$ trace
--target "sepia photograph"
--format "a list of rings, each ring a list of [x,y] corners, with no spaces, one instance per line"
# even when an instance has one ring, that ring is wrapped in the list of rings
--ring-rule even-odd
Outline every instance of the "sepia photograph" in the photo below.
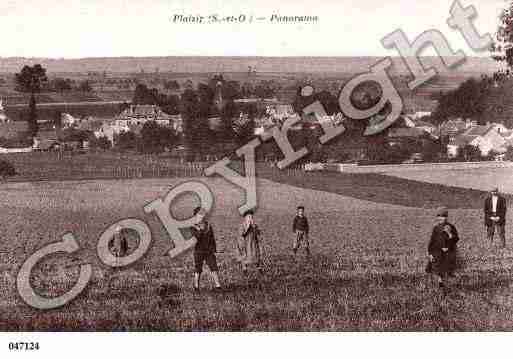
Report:
[[[5,353],[44,351],[44,342],[15,334],[67,332],[239,332],[347,332],[508,332],[513,330],[513,234],[511,230],[513,189],[513,0],[364,0],[359,2],[323,0],[308,4],[297,1],[262,2],[149,0],[31,1],[5,0],[0,7],[0,331],[10,334]]]

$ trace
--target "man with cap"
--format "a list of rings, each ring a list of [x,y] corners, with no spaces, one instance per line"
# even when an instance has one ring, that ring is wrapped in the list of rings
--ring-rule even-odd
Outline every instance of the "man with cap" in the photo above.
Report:
[[[447,208],[443,207],[436,212],[437,222],[433,228],[428,248],[428,255],[430,263],[430,271],[437,276],[437,278],[440,288],[444,288],[444,279],[447,275],[452,276],[456,266],[456,259],[457,243],[459,239],[458,233],[454,225],[448,222],[448,212]]]
[[[195,269],[193,286],[195,291],[199,291],[200,285],[200,279],[203,269],[203,264],[206,263],[209,268],[216,290],[220,290],[221,287],[218,275],[218,267],[216,257],[216,242],[212,226],[205,218],[207,213],[200,207],[196,207],[193,212],[194,216],[199,215],[202,217],[200,222],[191,228],[191,231],[197,242],[194,249],[194,265]]]
[[[484,220],[485,226],[487,230],[487,237],[491,244],[493,240],[496,228],[503,248],[506,248],[505,231],[506,215],[507,207],[505,198],[499,194],[498,188],[494,188],[486,199],[484,205]]]

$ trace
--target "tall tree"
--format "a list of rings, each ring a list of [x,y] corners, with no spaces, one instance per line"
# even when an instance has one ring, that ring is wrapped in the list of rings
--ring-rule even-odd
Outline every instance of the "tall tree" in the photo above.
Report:
[[[32,94],[30,98],[29,105],[28,116],[27,120],[29,127],[29,132],[31,136],[31,137],[35,137],[38,133],[39,127],[37,120],[37,113],[36,100],[34,95]]]
[[[78,87],[80,91],[88,93],[93,91],[93,90],[89,81],[87,80],[83,80],[85,81],[80,82],[79,87]]]
[[[491,56],[498,62],[505,62],[508,68],[513,68],[513,1],[510,0],[508,5],[503,9],[499,17],[499,22],[496,34],[496,40],[491,49],[495,55]]]
[[[37,65],[31,66],[26,65],[22,68],[21,72],[15,75],[16,86],[17,90],[21,92],[36,93],[41,91],[43,86],[48,80],[46,74],[46,70],[39,64],[35,64]]]
[[[159,153],[163,151],[165,147],[171,148],[174,145],[176,145],[176,135],[172,129],[158,125],[155,121],[147,121],[143,126],[141,130],[141,134],[142,148],[145,153]]]
[[[199,120],[199,102],[197,93],[191,89],[186,89],[181,96],[180,109],[183,122],[183,134],[188,160],[192,159],[199,149],[195,146],[197,135],[196,131]]]
[[[31,96],[29,106],[29,111],[28,118],[30,134],[34,136],[38,133],[37,115],[37,111],[35,94],[41,91],[43,86],[48,80],[46,74],[46,70],[39,64],[32,66],[25,65],[20,72],[15,75],[16,87],[18,91],[31,93]]]

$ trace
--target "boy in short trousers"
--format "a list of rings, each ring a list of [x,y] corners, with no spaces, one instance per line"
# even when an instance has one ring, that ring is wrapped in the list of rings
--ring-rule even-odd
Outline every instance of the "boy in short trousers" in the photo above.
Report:
[[[293,221],[293,225],[292,230],[294,234],[293,249],[294,255],[296,255],[297,251],[301,245],[301,243],[304,243],[306,252],[308,257],[310,256],[309,239],[309,226],[308,221],[304,213],[304,206],[298,206],[296,215]]]

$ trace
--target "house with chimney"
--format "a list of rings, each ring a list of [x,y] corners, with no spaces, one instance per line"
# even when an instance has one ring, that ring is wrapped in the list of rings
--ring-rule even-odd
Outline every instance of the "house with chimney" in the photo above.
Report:
[[[154,121],[158,124],[162,126],[167,126],[171,125],[172,117],[173,116],[169,115],[162,111],[160,107],[156,105],[130,105],[115,118],[116,125],[121,126],[138,125],[142,125],[148,121]]]

